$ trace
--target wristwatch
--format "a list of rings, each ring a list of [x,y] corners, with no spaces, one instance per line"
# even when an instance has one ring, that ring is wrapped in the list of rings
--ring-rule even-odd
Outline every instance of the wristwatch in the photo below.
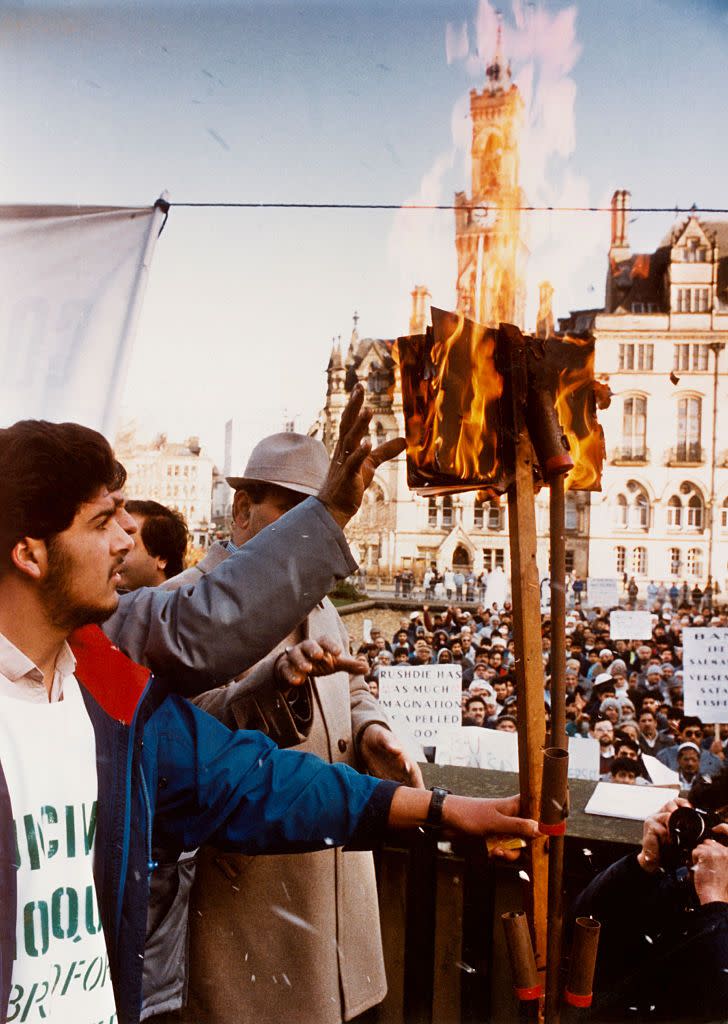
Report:
[[[443,807],[445,799],[452,792],[446,789],[438,787],[431,787],[432,796],[423,828],[434,832],[442,828]]]

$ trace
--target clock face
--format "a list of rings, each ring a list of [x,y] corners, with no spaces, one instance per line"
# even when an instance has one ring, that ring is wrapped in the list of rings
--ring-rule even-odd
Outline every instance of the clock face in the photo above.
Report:
[[[492,226],[495,222],[497,214],[495,207],[484,204],[476,207],[471,210],[471,221],[478,226],[483,227]]]

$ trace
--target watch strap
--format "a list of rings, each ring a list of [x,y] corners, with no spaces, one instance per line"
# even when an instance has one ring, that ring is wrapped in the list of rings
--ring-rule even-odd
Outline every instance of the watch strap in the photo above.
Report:
[[[432,795],[427,815],[424,824],[424,828],[431,830],[439,830],[442,826],[443,809],[445,798],[450,795],[450,791],[446,789],[438,787],[431,787]]]

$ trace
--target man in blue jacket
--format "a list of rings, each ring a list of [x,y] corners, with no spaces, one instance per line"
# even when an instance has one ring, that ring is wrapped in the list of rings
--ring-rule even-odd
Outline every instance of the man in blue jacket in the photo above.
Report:
[[[0,905],[0,1020],[136,1024],[139,1017],[144,940],[153,845],[185,851],[206,842],[247,853],[309,851],[332,845],[370,846],[390,827],[412,827],[427,823],[470,834],[503,833],[533,837],[537,824],[517,817],[518,797],[490,802],[417,790],[359,775],[345,765],[328,765],[309,755],[280,750],[262,734],[229,730],[182,699],[113,646],[96,625],[113,613],[118,603],[119,567],[134,543],[116,514],[125,474],[102,435],[78,425],[25,421],[0,431]],[[370,451],[364,447],[341,455],[342,472],[367,460]]]

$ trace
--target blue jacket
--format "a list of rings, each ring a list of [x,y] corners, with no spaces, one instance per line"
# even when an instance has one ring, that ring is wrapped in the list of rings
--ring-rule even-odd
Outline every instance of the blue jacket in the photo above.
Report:
[[[135,1024],[139,1020],[146,921],[153,846],[190,850],[205,842],[247,854],[305,852],[337,844],[366,849],[384,834],[395,784],[363,776],[343,764],[329,765],[310,755],[280,749],[261,732],[232,731],[179,696],[170,695],[166,687],[112,645],[97,626],[79,629],[70,642],[77,660],[76,673],[95,734],[98,784],[98,810],[94,855],[94,877],[107,946],[119,1024]],[[7,1021],[15,949],[17,890],[13,820],[7,785],[0,765],[0,1018]]]

